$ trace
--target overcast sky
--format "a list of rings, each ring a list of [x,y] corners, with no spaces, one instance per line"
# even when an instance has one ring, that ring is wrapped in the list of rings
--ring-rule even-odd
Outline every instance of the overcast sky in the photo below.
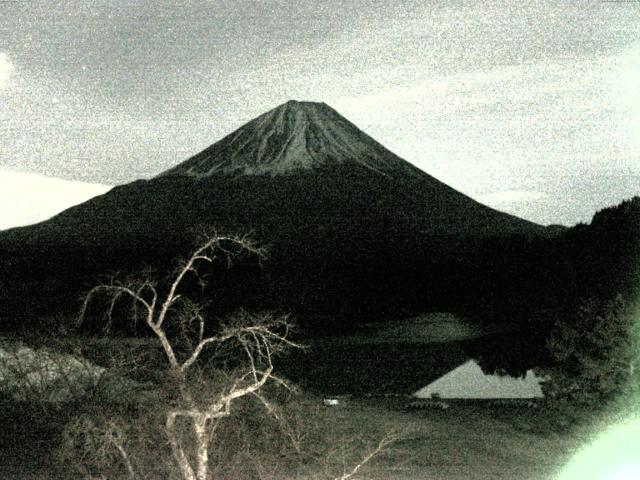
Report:
[[[588,221],[594,211],[640,193],[640,2],[608,2],[596,0],[522,1],[324,1],[231,0],[163,2],[156,0],[67,1],[0,1],[0,170],[42,174],[65,179],[115,185],[156,174],[188,158],[257,115],[289,99],[325,101],[394,152],[453,187],[488,204],[543,224]],[[28,191],[36,203],[39,191]]]

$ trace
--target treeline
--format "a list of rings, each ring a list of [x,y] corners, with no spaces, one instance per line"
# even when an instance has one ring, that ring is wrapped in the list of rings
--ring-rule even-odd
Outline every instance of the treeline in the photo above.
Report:
[[[552,238],[518,239],[512,238],[504,244],[487,244],[478,263],[478,268],[471,276],[479,283],[471,287],[473,299],[461,311],[479,322],[502,323],[514,329],[504,349],[500,341],[483,345],[481,351],[475,352],[487,370],[509,370],[518,374],[531,367],[558,367],[558,341],[551,338],[560,331],[569,332],[578,325],[587,343],[590,335],[610,336],[611,344],[620,341],[614,320],[603,322],[602,318],[625,317],[628,325],[630,316],[634,314],[640,294],[640,197],[635,197],[616,206],[604,209],[595,214],[590,224],[579,224]],[[605,329],[611,324],[611,332]]]

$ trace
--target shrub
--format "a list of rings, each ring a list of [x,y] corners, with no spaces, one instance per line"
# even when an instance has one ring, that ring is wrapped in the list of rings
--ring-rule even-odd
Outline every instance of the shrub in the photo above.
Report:
[[[640,377],[638,371],[640,357],[638,347],[638,327],[635,309],[619,295],[610,301],[589,300],[582,303],[574,318],[557,321],[550,334],[546,345],[551,361],[550,367],[539,369],[539,374],[546,378],[542,386],[545,396],[551,404],[565,405],[568,410],[582,407],[589,409],[598,408],[621,396],[637,395]]]

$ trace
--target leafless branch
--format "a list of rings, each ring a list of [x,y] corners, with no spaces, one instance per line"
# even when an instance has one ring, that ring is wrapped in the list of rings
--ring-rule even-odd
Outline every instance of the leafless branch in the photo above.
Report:
[[[361,468],[382,452],[387,449],[388,446],[396,442],[403,437],[395,433],[388,433],[378,442],[377,446],[364,455],[361,461],[358,463],[348,472],[343,473],[340,477],[336,477],[332,480],[347,480],[355,477]]]
[[[198,271],[198,266],[203,263],[225,262],[229,266],[233,258],[244,252],[254,254],[260,261],[266,253],[246,237],[215,235],[209,237],[180,265],[166,293],[161,298],[154,283],[147,280],[138,283],[100,285],[92,289],[85,297],[79,319],[81,323],[94,296],[104,293],[109,300],[106,325],[110,328],[114,310],[118,301],[125,296],[131,299],[135,309],[142,308],[145,320],[161,344],[179,387],[182,406],[168,410],[165,422],[165,429],[172,452],[184,480],[207,480],[209,476],[209,443],[220,419],[230,415],[233,401],[250,394],[259,399],[266,409],[277,418],[277,413],[259,391],[269,381],[291,388],[286,382],[273,374],[273,356],[285,348],[299,348],[299,345],[289,339],[292,327],[287,317],[276,317],[269,315],[254,316],[242,311],[219,329],[218,335],[205,336],[205,319],[201,308],[185,299],[178,293],[182,283],[188,274],[193,273],[202,285],[203,280]],[[204,403],[190,390],[188,374],[207,346],[220,347],[227,344],[234,345],[244,351],[248,365],[243,373],[236,377],[231,386]],[[165,329],[168,314],[181,298],[179,311],[174,314],[190,349],[179,359]],[[179,419],[185,419],[190,423],[196,443],[195,467],[180,442],[175,426]],[[194,334],[196,338],[192,344]]]

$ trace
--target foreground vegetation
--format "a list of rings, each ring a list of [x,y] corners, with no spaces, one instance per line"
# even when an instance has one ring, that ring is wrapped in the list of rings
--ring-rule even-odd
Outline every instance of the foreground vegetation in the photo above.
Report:
[[[390,479],[547,479],[560,472],[582,445],[611,420],[595,410],[578,421],[554,404],[541,402],[536,409],[488,402],[449,403],[448,410],[429,408],[416,410],[407,408],[411,400],[405,396],[340,396],[337,407],[325,406],[323,393],[331,390],[330,378],[319,378],[312,390],[284,389],[272,384],[260,392],[275,415],[266,410],[264,401],[251,395],[237,401],[231,414],[219,422],[208,451],[212,478],[243,479],[342,479],[367,459],[351,478]],[[62,404],[48,404],[37,400],[17,402],[6,398],[2,399],[3,431],[0,440],[0,478],[105,478],[182,478],[173,456],[164,426],[166,410],[174,406],[171,391],[172,380],[167,378],[163,348],[152,338],[131,338],[104,336],[33,337],[21,339],[33,347],[72,353],[106,369],[98,384],[86,397]],[[230,374],[199,372],[199,385],[214,387],[229,384]],[[186,450],[195,446],[187,422],[179,432]],[[208,398],[203,391],[198,398]]]
[[[609,301],[590,301],[572,315],[557,318],[546,336],[544,373],[546,400],[531,409],[477,403],[455,403],[445,410],[407,411],[407,398],[341,398],[337,406],[326,406],[322,396],[339,392],[360,392],[358,383],[339,384],[340,371],[313,368],[322,357],[289,358],[289,372],[301,374],[310,390],[302,391],[279,373],[275,358],[304,347],[291,333],[293,326],[288,317],[242,311],[224,319],[211,319],[211,308],[190,299],[210,278],[203,266],[230,264],[245,255],[264,258],[264,251],[243,237],[209,236],[164,280],[147,275],[97,285],[87,293],[77,326],[89,324],[99,336],[28,338],[26,343],[68,353],[94,364],[101,379],[74,399],[48,403],[38,396],[14,398],[1,397],[5,429],[0,447],[4,476],[31,478],[162,478],[182,480],[308,478],[347,480],[351,478],[547,478],[562,467],[586,437],[595,419],[605,411],[601,406],[638,392],[637,309],[621,296]],[[405,343],[391,339],[389,344],[356,345],[365,352],[367,366],[380,348],[403,355],[407,352]],[[431,366],[464,359],[464,344],[447,343]],[[139,331],[141,325],[148,336],[135,339],[119,338],[113,327],[124,319]],[[488,359],[479,359],[499,370],[506,360],[494,355]],[[406,367],[386,365],[386,372],[401,376]],[[318,348],[350,348],[354,345],[315,343]],[[350,363],[345,357],[334,359],[339,365]],[[483,338],[484,351],[492,344]]]
[[[339,405],[331,408],[323,404],[323,392],[331,391],[330,377],[317,379],[313,391],[281,389],[274,385],[261,392],[278,416],[268,414],[260,398],[248,397],[237,403],[232,414],[219,423],[209,456],[213,478],[244,479],[335,479],[348,474],[370,454],[376,453],[352,478],[389,479],[551,479],[595,433],[610,422],[608,417],[592,412],[578,421],[556,405],[540,403],[539,408],[519,408],[487,402],[449,403],[449,409],[409,409],[407,396],[338,397]],[[37,400],[18,402],[5,398],[0,406],[3,416],[3,431],[0,437],[0,477],[21,479],[78,478],[180,478],[163,425],[165,410],[158,408],[158,402],[167,403],[167,381],[162,348],[151,338],[130,338],[103,336],[32,337],[22,339],[31,346],[76,354],[107,369],[98,384],[86,397],[64,404],[48,404]],[[130,473],[118,447],[125,449],[134,475]],[[206,376],[214,385],[227,384],[225,378]],[[188,441],[190,431],[179,431]],[[382,439],[384,448],[377,451]]]
[[[227,439],[228,452],[214,454],[217,478],[240,479],[316,479],[339,478],[378,446],[378,441],[390,430],[403,432],[403,436],[387,447],[363,467],[354,478],[385,479],[548,479],[563,468],[592,432],[585,426],[562,433],[542,433],[534,431],[544,413],[487,405],[458,405],[445,410],[407,410],[405,398],[341,398],[338,407],[325,407],[318,395],[301,394],[289,400],[288,409],[303,412],[302,458],[286,445],[271,421],[261,427],[252,422],[244,423],[232,419],[220,437]],[[39,408],[13,405],[20,411],[4,429],[0,453],[3,459],[0,475],[4,478],[89,478],[88,472],[101,466],[105,478],[129,478],[115,450],[102,449],[102,457],[89,462],[82,449],[69,451],[69,447],[96,446],[95,443],[69,443],[71,433],[80,433],[70,426],[82,427],[85,434],[89,432],[85,424],[67,422],[76,412],[96,414],[95,406],[87,403],[47,413]],[[147,470],[147,478],[173,478],[160,476],[169,457],[161,454],[168,450],[158,436],[155,443],[146,445],[147,465],[134,464]],[[102,414],[114,415],[125,406],[103,405]],[[112,428],[113,441],[124,439]],[[29,407],[34,409],[35,417],[28,413]],[[254,408],[247,404],[245,413]],[[142,440],[137,448],[146,447]],[[35,434],[40,442],[32,442]],[[62,450],[54,447],[62,442]],[[25,424],[34,430],[28,433]]]
[[[77,327],[85,322],[94,304],[103,311],[104,333],[110,335],[119,308],[127,307],[131,321],[145,325],[156,348],[145,345],[141,357],[131,356],[116,360],[110,354],[108,364],[95,372],[105,372],[92,390],[93,398],[87,401],[86,389],[76,399],[74,415],[62,423],[57,454],[66,475],[78,475],[88,478],[173,478],[185,480],[209,480],[215,478],[272,478],[316,464],[324,468],[322,478],[346,480],[355,476],[367,464],[401,436],[393,431],[385,432],[371,445],[358,446],[361,436],[348,434],[340,438],[313,438],[321,431],[312,410],[298,408],[302,403],[290,400],[296,395],[296,388],[275,373],[273,359],[285,349],[301,348],[290,336],[292,325],[287,318],[264,314],[254,315],[242,310],[230,318],[213,323],[207,316],[202,306],[188,298],[184,284],[191,276],[204,287],[207,277],[201,266],[221,263],[229,265],[239,256],[247,254],[263,257],[263,250],[244,237],[214,235],[207,238],[181,263],[166,283],[146,277],[97,285],[87,293]],[[40,419],[47,415],[32,411],[34,406],[44,405],[47,412],[47,400],[36,398],[47,390],[39,388],[53,377],[57,383],[65,380],[47,370],[70,371],[48,360],[45,373],[19,368],[8,368],[4,376],[12,381],[12,387],[3,389],[6,395],[12,395],[20,385],[35,395],[24,404],[24,391],[18,399],[30,414]],[[32,425],[10,401],[7,406],[14,416]],[[126,366],[123,375],[108,376],[119,363]],[[341,445],[341,462],[336,465],[333,449]],[[137,368],[139,379],[131,378]]]

